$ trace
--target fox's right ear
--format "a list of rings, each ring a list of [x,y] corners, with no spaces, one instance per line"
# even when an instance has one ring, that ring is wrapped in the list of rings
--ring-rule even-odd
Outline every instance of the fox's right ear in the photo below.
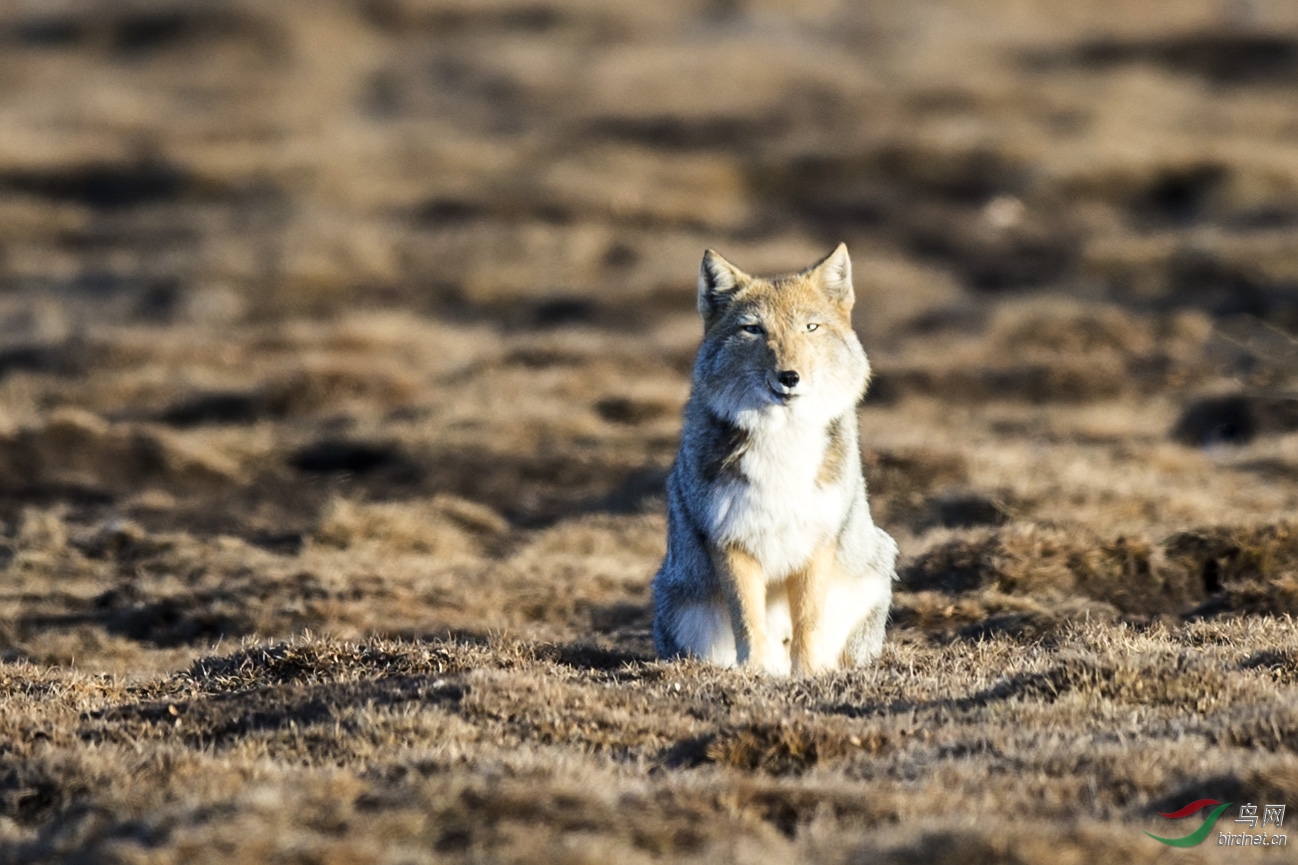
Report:
[[[733,298],[734,294],[749,281],[750,277],[709,248],[704,254],[699,273],[697,306],[706,326],[710,325],[713,320]]]

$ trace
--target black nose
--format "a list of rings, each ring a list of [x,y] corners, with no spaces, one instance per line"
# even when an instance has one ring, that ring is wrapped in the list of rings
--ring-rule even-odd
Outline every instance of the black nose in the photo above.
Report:
[[[800,377],[796,371],[790,370],[786,370],[778,373],[777,378],[780,384],[788,388],[793,388],[798,384]]]

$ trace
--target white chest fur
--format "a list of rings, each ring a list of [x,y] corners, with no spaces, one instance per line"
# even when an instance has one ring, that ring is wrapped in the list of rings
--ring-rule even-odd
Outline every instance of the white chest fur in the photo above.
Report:
[[[716,484],[709,498],[708,518],[713,539],[720,544],[736,544],[751,553],[763,567],[770,582],[779,582],[808,561],[817,546],[835,534],[844,519],[847,502],[847,490],[841,481],[824,487],[816,480],[829,445],[824,421],[800,419],[790,412],[771,413],[748,427],[748,444],[739,464],[743,478],[730,477]]]

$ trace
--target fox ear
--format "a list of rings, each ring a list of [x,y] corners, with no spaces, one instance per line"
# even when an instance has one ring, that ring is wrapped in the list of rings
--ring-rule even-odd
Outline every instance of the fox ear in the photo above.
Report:
[[[827,295],[849,311],[854,303],[850,257],[845,243],[840,243],[828,256],[811,269],[812,276],[816,278]]]
[[[750,281],[750,277],[709,248],[704,254],[699,273],[697,308],[706,325],[731,301],[735,292]]]

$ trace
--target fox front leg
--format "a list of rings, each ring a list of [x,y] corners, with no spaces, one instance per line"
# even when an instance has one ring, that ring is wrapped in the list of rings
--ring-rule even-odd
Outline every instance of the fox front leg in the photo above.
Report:
[[[746,551],[733,545],[714,553],[714,565],[730,615],[735,637],[737,665],[770,670],[773,659],[769,647],[766,623],[766,575],[758,561]]]
[[[827,590],[835,565],[836,550],[834,543],[826,543],[817,549],[808,563],[789,577],[787,585],[792,626],[792,638],[790,651],[793,675],[811,675],[831,668],[831,660],[823,656],[823,635],[825,623],[825,605]]]

